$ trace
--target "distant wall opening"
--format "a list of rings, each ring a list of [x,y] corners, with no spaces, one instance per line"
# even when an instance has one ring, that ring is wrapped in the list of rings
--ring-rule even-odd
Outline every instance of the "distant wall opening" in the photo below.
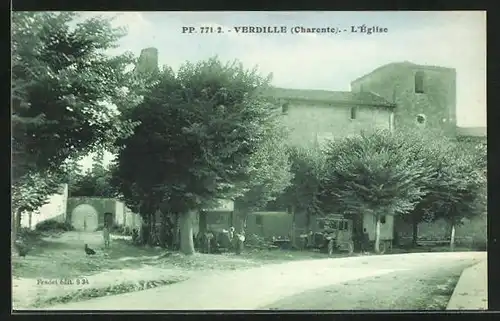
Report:
[[[352,107],[350,111],[350,119],[352,120],[356,119],[357,115],[357,109],[356,107]]]
[[[415,93],[424,93],[424,72],[422,71],[417,71],[415,74]]]

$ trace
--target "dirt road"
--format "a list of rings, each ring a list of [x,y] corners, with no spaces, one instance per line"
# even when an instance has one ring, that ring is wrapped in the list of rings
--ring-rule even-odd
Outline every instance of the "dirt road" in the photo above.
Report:
[[[247,310],[272,308],[273,301],[286,306],[295,302],[279,301],[311,290],[334,286],[358,280],[357,285],[345,285],[344,290],[358,288],[367,289],[368,295],[358,291],[354,296],[353,301],[342,305],[358,308],[365,301],[374,296],[380,288],[397,288],[401,296],[412,290],[408,288],[408,278],[424,271],[435,271],[449,267],[452,274],[467,266],[486,259],[486,252],[456,252],[454,253],[427,253],[373,256],[320,260],[302,261],[271,265],[239,271],[230,272],[226,271],[159,288],[133,293],[101,298],[75,303],[44,308],[50,310],[206,310]],[[384,279],[367,288],[362,285],[385,275]],[[395,303],[391,308],[396,308],[399,303]],[[418,281],[412,283],[415,287]],[[336,288],[338,292],[343,288]]]
[[[433,266],[406,271],[399,271],[385,275],[366,278],[316,289],[287,297],[266,306],[260,307],[261,309],[278,310],[445,310],[455,285],[464,269],[470,266],[471,262],[467,261],[453,261],[448,265],[437,267]]]

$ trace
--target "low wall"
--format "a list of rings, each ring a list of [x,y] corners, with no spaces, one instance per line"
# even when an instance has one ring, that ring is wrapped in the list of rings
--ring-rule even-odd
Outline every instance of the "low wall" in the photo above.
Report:
[[[462,225],[456,226],[455,235],[457,241],[464,243],[483,242],[487,242],[487,215],[482,215],[471,220],[465,219]],[[450,224],[446,221],[441,219],[435,222],[427,223],[426,222],[418,224],[418,233],[419,239],[428,240],[445,240],[450,238],[451,232],[450,234],[451,229]],[[404,238],[412,238],[412,225],[407,223],[399,222],[397,229],[400,236]]]
[[[131,210],[126,207],[124,203],[113,198],[89,197],[73,197],[68,199],[67,214],[67,221],[71,223],[71,216],[75,208],[76,208],[80,205],[85,204],[91,205],[98,212],[98,224],[101,228],[104,224],[104,213],[111,213],[113,216],[113,223],[117,225],[133,228],[141,228],[142,220],[138,214],[131,212]]]

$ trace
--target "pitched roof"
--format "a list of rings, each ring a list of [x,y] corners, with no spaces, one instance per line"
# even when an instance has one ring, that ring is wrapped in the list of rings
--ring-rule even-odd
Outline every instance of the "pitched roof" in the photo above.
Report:
[[[366,92],[356,93],[352,92],[317,90],[293,89],[273,87],[266,92],[267,95],[280,99],[299,100],[320,101],[324,102],[347,103],[361,105],[379,106],[390,107],[395,107],[395,105],[381,97],[372,93]]]
[[[457,126],[456,130],[457,132],[457,136],[479,137],[486,137],[487,135],[487,128],[485,127],[459,127]]]
[[[453,68],[440,66],[430,65],[418,64],[408,61],[403,61],[399,62],[394,62],[388,63],[377,68],[368,73],[361,76],[350,82],[353,84],[362,80],[369,76],[379,72],[385,69],[396,66],[410,67],[414,68],[417,67],[420,69],[433,70],[431,69],[438,70],[442,70],[455,71],[455,69]]]
[[[415,64],[408,61],[404,61],[400,62],[394,62],[388,63],[378,67],[370,72],[359,77],[352,81],[351,80],[351,84],[355,83],[369,76],[370,75],[374,74],[389,67],[398,66],[415,66]]]

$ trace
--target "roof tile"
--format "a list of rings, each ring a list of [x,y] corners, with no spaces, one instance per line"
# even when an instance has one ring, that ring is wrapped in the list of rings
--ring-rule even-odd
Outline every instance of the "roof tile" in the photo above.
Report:
[[[291,89],[274,87],[270,89],[265,93],[278,99],[305,100],[329,102],[335,102],[348,103],[377,106],[394,107],[394,104],[375,94],[367,92],[362,92],[358,93],[352,92],[335,91],[317,90]]]

